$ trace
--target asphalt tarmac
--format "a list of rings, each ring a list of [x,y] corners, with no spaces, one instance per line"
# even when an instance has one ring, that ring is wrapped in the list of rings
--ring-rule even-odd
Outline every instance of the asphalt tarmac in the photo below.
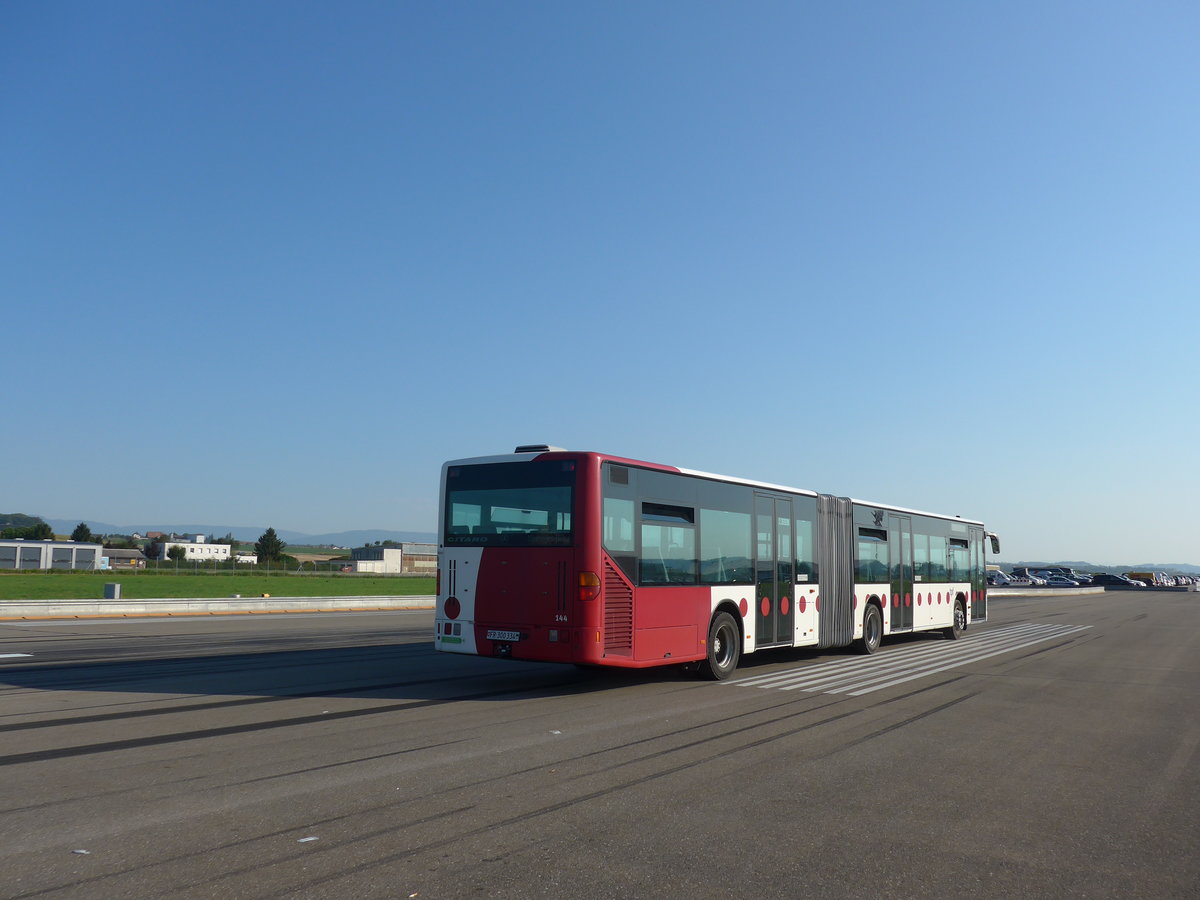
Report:
[[[699,682],[674,669],[608,673],[434,653],[431,611],[154,620],[0,623],[0,896],[5,897],[906,897],[1197,897],[1200,888],[1200,594],[1145,591],[1086,596],[993,598],[990,619],[954,642],[927,635],[890,640],[871,658],[844,651],[775,651],[748,656],[731,683]]]

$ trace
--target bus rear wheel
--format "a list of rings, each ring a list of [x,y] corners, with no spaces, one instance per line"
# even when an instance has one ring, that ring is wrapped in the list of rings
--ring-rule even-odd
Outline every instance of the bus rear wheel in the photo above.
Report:
[[[867,604],[863,619],[863,633],[859,645],[860,652],[867,655],[875,653],[881,644],[883,626],[881,614],[879,608],[873,604]]]
[[[965,605],[961,600],[957,600],[955,604],[952,623],[950,627],[943,629],[943,634],[947,640],[956,640],[961,636],[966,627],[966,618]]]
[[[740,632],[732,616],[726,612],[720,612],[712,620],[708,633],[706,659],[699,663],[697,671],[704,678],[720,681],[728,679],[737,667],[740,656]]]

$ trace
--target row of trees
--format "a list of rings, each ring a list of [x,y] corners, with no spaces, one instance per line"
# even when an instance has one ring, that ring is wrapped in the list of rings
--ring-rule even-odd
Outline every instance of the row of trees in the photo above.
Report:
[[[55,540],[55,535],[51,526],[39,518],[16,514],[6,514],[2,516],[4,526],[0,531],[0,539]],[[132,549],[138,549],[138,543],[127,536],[106,536],[94,534],[86,524],[82,522],[73,529],[69,539],[76,542],[101,543],[106,547],[126,547]]]
[[[12,514],[5,517],[9,523],[0,533],[0,539],[53,540],[55,536],[50,525],[33,517]],[[273,527],[268,527],[254,544],[254,549],[260,562],[281,562],[285,557],[286,543],[280,539]],[[86,523],[80,522],[70,534],[70,541],[88,543],[99,543],[104,536],[95,535]],[[168,549],[168,558],[180,561],[186,559],[186,549],[180,545]],[[231,549],[240,543],[229,533],[225,537],[211,539],[209,543],[230,545]],[[148,556],[157,556],[159,548],[158,542],[151,542],[145,546]],[[122,535],[120,543],[136,549],[138,543]],[[105,547],[115,547],[119,541],[104,540]]]
[[[55,536],[50,525],[39,518],[22,514],[0,514],[0,539],[53,540]],[[70,541],[89,543],[103,543],[104,547],[137,549],[141,546],[149,557],[157,557],[162,546],[154,540],[143,546],[129,536],[107,536],[94,534],[86,523],[80,522],[71,533]],[[253,545],[259,561],[263,563],[276,563],[295,560],[284,553],[287,545],[278,535],[273,527],[268,527]],[[221,538],[210,538],[209,544],[225,544],[234,549],[239,543],[230,533]],[[168,558],[179,561],[186,559],[186,549],[180,545],[168,549]]]
[[[43,522],[39,524],[24,526],[9,526],[0,531],[0,539],[11,540],[15,539],[36,540],[53,540],[54,536],[51,526]]]

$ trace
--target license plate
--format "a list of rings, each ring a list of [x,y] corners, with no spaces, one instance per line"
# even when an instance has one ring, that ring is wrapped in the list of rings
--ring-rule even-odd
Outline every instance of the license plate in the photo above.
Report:
[[[513,642],[521,640],[521,633],[516,631],[494,630],[488,630],[486,636],[487,640]]]

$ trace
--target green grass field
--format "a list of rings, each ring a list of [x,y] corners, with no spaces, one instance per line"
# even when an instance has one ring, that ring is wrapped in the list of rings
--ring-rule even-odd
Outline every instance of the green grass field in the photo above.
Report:
[[[7,600],[79,599],[103,599],[105,583],[120,583],[122,599],[187,598],[227,598],[237,594],[250,598],[266,593],[274,597],[426,595],[435,593],[435,579],[425,577],[382,577],[337,575],[245,574],[220,573],[206,574],[183,574],[147,572],[88,572],[0,573],[0,604]]]

